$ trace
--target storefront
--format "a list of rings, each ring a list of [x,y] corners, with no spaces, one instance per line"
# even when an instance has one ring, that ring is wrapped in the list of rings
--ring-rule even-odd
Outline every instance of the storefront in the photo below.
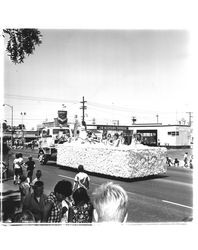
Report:
[[[125,144],[130,144],[133,134],[141,134],[142,143],[145,145],[154,146],[178,147],[190,147],[193,140],[192,129],[189,125],[165,125],[153,123],[154,124],[150,123],[151,124],[136,124],[128,126],[108,125],[87,125],[87,129],[92,131],[92,130],[96,129],[97,130],[102,132],[100,133],[108,133],[112,134],[116,133],[121,134],[124,136],[125,140]]]

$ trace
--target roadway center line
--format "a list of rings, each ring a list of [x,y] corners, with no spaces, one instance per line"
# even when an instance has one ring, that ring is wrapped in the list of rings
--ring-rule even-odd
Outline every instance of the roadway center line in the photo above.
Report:
[[[192,207],[184,205],[177,203],[175,203],[170,201],[164,200],[160,200],[163,202],[168,203],[179,206],[188,208],[193,209]],[[74,178],[64,175],[58,175],[58,176],[74,180]],[[98,184],[96,183],[90,182],[90,184],[98,186],[102,185],[100,184]],[[128,194],[137,195],[136,193],[133,193],[129,191],[126,191]]]
[[[191,209],[193,209],[193,207],[188,206],[177,203],[165,200],[162,200],[163,202],[168,203],[179,206],[184,207]]]
[[[192,187],[193,184],[189,183],[185,183],[180,181],[169,180],[165,179],[154,179],[151,181],[160,182],[164,182],[173,184],[177,185],[181,185],[189,187]]]

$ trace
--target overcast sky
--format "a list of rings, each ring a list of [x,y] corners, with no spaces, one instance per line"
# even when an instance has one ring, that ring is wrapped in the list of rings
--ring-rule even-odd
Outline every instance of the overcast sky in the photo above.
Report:
[[[18,125],[22,120],[21,112],[27,112],[24,121],[27,128],[33,128],[47,118],[51,120],[57,116],[57,111],[63,103],[67,106],[69,120],[72,121],[75,114],[80,118],[82,114],[81,103],[83,95],[87,102],[86,119],[89,124],[94,117],[97,123],[106,123],[112,120],[120,120],[121,125],[130,124],[132,116],[136,116],[138,122],[156,122],[156,114],[159,114],[159,122],[168,123],[174,123],[182,117],[188,118],[187,111],[191,111],[191,96],[186,93],[189,76],[189,35],[187,31],[177,30],[83,30],[40,30],[42,34],[42,45],[36,47],[34,54],[25,59],[23,64],[14,65],[5,54],[4,75],[4,83],[5,103],[14,106],[14,125]],[[9,107],[5,107],[5,117],[10,124],[11,117]]]

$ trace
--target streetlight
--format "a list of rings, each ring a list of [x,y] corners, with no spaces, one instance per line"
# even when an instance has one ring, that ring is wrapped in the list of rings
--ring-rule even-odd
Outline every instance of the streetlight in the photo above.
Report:
[[[3,104],[3,106],[7,106],[11,108],[11,147],[13,144],[13,106],[8,104]]]
[[[24,137],[23,126],[24,126],[23,121],[23,116],[26,115],[26,112],[22,112],[20,113],[22,117],[22,125],[21,123],[22,127],[21,126],[22,130],[22,137],[24,141]]]

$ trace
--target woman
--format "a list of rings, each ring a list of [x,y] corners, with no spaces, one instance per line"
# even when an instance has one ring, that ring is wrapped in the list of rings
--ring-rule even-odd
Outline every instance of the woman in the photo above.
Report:
[[[68,222],[77,223],[91,223],[92,221],[93,206],[92,205],[89,197],[86,190],[82,187],[79,187],[73,194],[74,204],[73,206],[69,208],[68,221]]]

